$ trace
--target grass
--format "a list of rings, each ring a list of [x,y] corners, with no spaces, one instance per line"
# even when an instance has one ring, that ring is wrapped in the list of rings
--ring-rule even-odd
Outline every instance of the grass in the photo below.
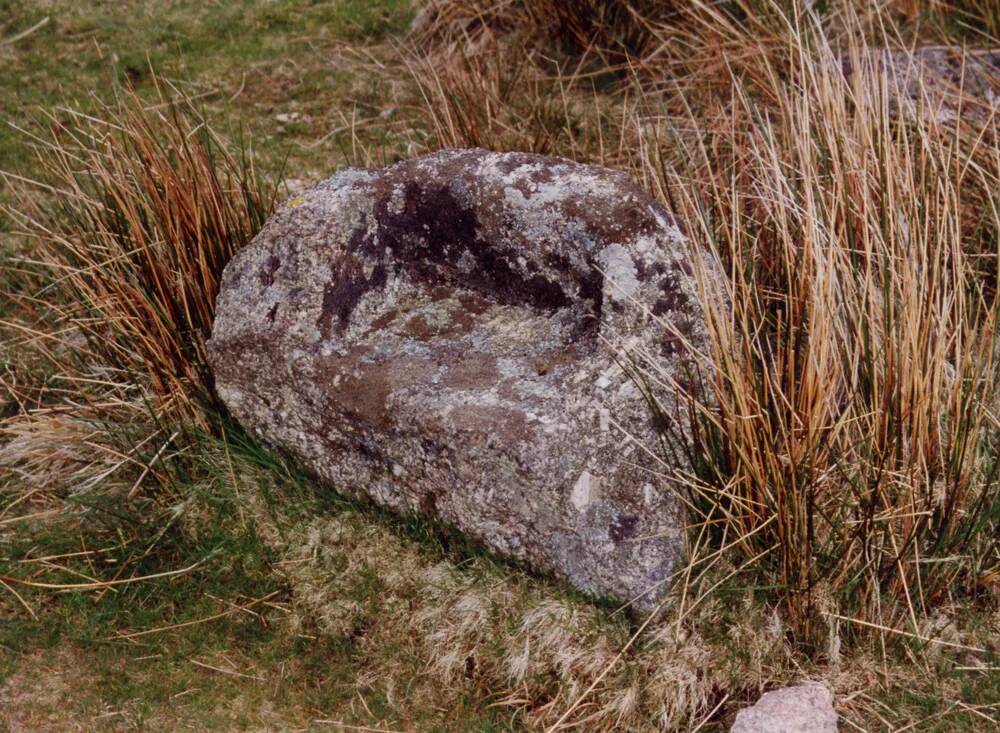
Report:
[[[165,5],[134,0],[112,4],[60,0],[42,5],[21,0],[6,0],[0,6],[0,24],[5,38],[13,37],[49,17],[48,23],[18,42],[0,47],[0,55],[8,72],[0,80],[5,123],[0,135],[0,169],[11,170],[30,163],[31,151],[20,136],[6,125],[7,120],[30,128],[39,108],[81,105],[86,112],[96,102],[90,94],[127,81],[141,91],[152,88],[154,68],[162,78],[176,80],[211,112],[231,110],[249,124],[268,169],[288,156],[299,176],[309,171],[319,158],[337,154],[349,136],[332,137],[308,148],[329,132],[327,115],[335,108],[357,105],[363,113],[377,105],[377,83],[341,53],[350,46],[374,42],[405,29],[412,12],[409,3],[393,0],[369,3],[351,0],[332,3],[262,2],[204,3],[185,1]],[[297,111],[302,119],[297,123],[281,122],[275,115]]]
[[[820,46],[817,62],[790,49],[789,80],[773,83],[777,122],[757,115],[747,91],[737,86],[736,115],[751,121],[749,131],[732,129],[722,133],[734,152],[702,161],[714,174],[707,195],[681,183],[678,204],[696,239],[734,272],[731,291],[709,294],[718,413],[709,420],[705,461],[710,477],[704,521],[720,520],[728,537],[753,537],[740,545],[747,558],[768,551],[772,572],[788,590],[786,601],[805,638],[813,626],[822,627],[822,595],[831,593],[844,612],[871,622],[916,627],[916,617],[945,596],[973,597],[986,590],[998,571],[994,532],[1000,512],[995,459],[996,301],[974,266],[975,258],[997,256],[974,230],[997,231],[997,148],[975,129],[964,134],[927,117],[909,128],[883,114],[890,102],[877,74],[854,81],[870,95],[858,97],[836,69],[834,53]]]
[[[69,677],[71,668],[85,659],[89,674],[67,686],[79,693],[69,711],[53,706],[57,729],[73,720],[103,731],[188,726],[232,729],[268,725],[291,729],[325,729],[315,721],[330,719],[375,723],[400,717],[427,730],[453,719],[456,725],[486,729],[496,717],[475,698],[438,697],[444,711],[424,707],[430,695],[392,695],[380,677],[371,678],[369,648],[391,655],[401,684],[422,678],[425,689],[434,681],[424,670],[424,657],[403,645],[390,615],[380,620],[387,628],[376,634],[387,585],[384,576],[401,557],[417,563],[461,562],[461,550],[446,551],[396,521],[364,515],[342,500],[316,494],[312,484],[277,458],[235,436],[225,439],[203,435],[197,456],[167,455],[160,482],[129,498],[126,492],[142,469],[124,467],[88,490],[79,491],[71,476],[64,487],[32,473],[44,487],[24,501],[23,514],[37,516],[4,540],[2,575],[32,609],[26,614],[9,592],[0,603],[13,622],[3,624],[0,646],[22,660],[7,672],[11,686],[23,685],[17,669]],[[326,527],[336,527],[348,542],[325,556],[388,557],[365,572],[341,576],[335,585],[328,569],[303,570],[304,540],[314,516],[322,516]],[[23,584],[41,581],[63,587],[95,577],[120,580],[185,570],[169,577],[90,589],[45,591]],[[310,594],[332,594],[344,616],[336,617]],[[23,716],[38,715],[28,699],[16,711]],[[45,719],[26,717],[20,723],[33,729]],[[422,590],[412,585],[405,590],[406,598],[418,598]],[[484,574],[496,581],[498,569],[488,562]],[[5,487],[5,507],[15,494]],[[57,512],[38,517],[54,505]],[[104,463],[91,468],[104,474]]]
[[[998,719],[998,579],[995,372],[998,142],[981,120],[903,112],[869,67],[847,80],[835,60],[840,50],[914,41],[989,44],[992,5],[892,2],[879,12],[848,1],[821,4],[812,15],[793,2],[634,4],[642,19],[610,3],[427,3],[408,35],[415,8],[401,2],[55,3],[43,8],[17,1],[0,4],[0,59],[15,72],[0,79],[0,109],[21,130],[0,133],[0,169],[75,192],[62,198],[8,176],[0,192],[4,301],[0,309],[0,707],[14,729],[202,729],[547,730],[562,720],[587,729],[726,730],[736,711],[766,689],[811,676],[833,687],[844,724],[862,730],[989,730]],[[646,627],[613,608],[591,603],[550,579],[529,577],[424,521],[394,517],[345,501],[243,434],[216,409],[200,352],[220,266],[266,217],[283,160],[288,175],[310,179],[346,164],[378,165],[440,146],[536,150],[624,168],[678,212],[697,250],[721,262],[727,277],[703,282],[714,348],[702,366],[716,399],[694,407],[700,430],[688,445],[692,564],[659,618]],[[647,380],[666,379],[655,358],[637,363]]]
[[[34,185],[57,200],[40,199],[32,189],[22,189],[8,213],[23,229],[33,255],[30,262],[42,268],[50,282],[48,301],[55,304],[49,320],[84,336],[80,359],[95,360],[122,375],[124,380],[146,386],[158,401],[158,412],[175,411],[197,421],[205,408],[219,408],[204,351],[214,317],[214,305],[224,264],[255,235],[275,207],[277,190],[255,171],[250,149],[230,150],[199,113],[193,102],[173,89],[158,88],[158,104],[149,108],[133,91],[123,92],[117,103],[99,110],[100,118],[75,111],[66,123],[53,119],[46,139],[37,137],[43,182]]]

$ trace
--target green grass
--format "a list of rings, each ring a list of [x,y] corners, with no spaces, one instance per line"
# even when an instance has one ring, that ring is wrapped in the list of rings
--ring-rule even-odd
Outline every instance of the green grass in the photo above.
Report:
[[[150,67],[163,76],[181,80],[193,94],[201,94],[208,107],[227,107],[250,124],[261,152],[274,157],[289,153],[301,173],[307,159],[323,171],[341,163],[338,145],[347,138],[336,136],[316,148],[300,149],[325,134],[331,122],[339,123],[338,113],[360,104],[363,111],[380,111],[377,79],[364,77],[357,64],[341,63],[337,52],[347,47],[379,42],[405,29],[413,13],[408,0],[339,0],[334,2],[254,1],[208,3],[185,0],[167,3],[132,0],[116,2],[57,0],[42,7],[26,0],[4,0],[0,5],[0,40],[12,37],[49,17],[47,24],[25,38],[0,49],[4,72],[0,77],[0,115],[4,123],[0,136],[0,170],[30,169],[30,150],[7,122],[31,129],[39,107],[90,105],[88,97],[94,93],[106,98],[118,84],[129,83],[142,90],[150,84]],[[281,123],[275,115],[297,113],[310,121],[297,124]]]
[[[311,516],[338,517],[363,534],[373,521],[395,535],[405,552],[418,552],[430,562],[478,562],[494,580],[501,567],[457,544],[445,549],[432,529],[383,514],[360,513],[357,506],[331,492],[319,489],[279,458],[235,434],[226,460],[226,443],[203,437],[205,452],[192,460],[176,459],[163,484],[126,501],[116,485],[48,502],[62,508],[53,520],[25,523],[16,533],[0,533],[0,575],[21,580],[38,579],[37,564],[20,560],[79,552],[81,548],[101,549],[96,555],[56,561],[68,571],[43,573],[47,583],[79,583],[80,575],[116,577],[116,568],[127,568],[122,577],[152,575],[200,564],[189,573],[120,586],[114,591],[55,593],[20,587],[21,595],[39,617],[36,621],[17,611],[9,594],[0,598],[0,649],[4,650],[0,684],[17,674],[24,658],[34,667],[63,654],[85,662],[87,671],[69,713],[85,718],[105,709],[126,710],[130,728],[173,726],[185,721],[204,729],[245,729],[265,723],[260,706],[272,708],[284,726],[305,727],[328,717],[372,725],[386,720],[425,730],[510,730],[504,711],[490,711],[476,694],[460,696],[443,709],[427,706],[424,696],[388,695],[379,678],[359,689],[355,683],[371,664],[365,638],[375,632],[364,627],[377,622],[386,588],[377,564],[338,585],[338,598],[362,605],[353,629],[341,634],[318,634],[311,624],[289,626],[289,615],[296,615],[288,579],[276,567],[285,556],[279,539],[265,542],[258,523],[266,523],[271,536],[290,536]],[[425,677],[423,656],[389,629],[379,650],[404,677]],[[248,610],[203,623],[199,622],[232,607],[225,604],[248,605]],[[0,506],[16,500],[19,487],[9,485],[0,491]],[[190,626],[127,638],[123,634],[193,622]],[[114,715],[96,729],[118,730],[122,720]],[[199,662],[241,674],[247,677],[209,670]],[[259,503],[255,514],[246,494],[252,491]],[[368,706],[352,710],[358,693]],[[266,597],[267,605],[252,602]]]
[[[96,0],[57,0],[43,5],[29,0],[0,0],[0,170],[32,178],[41,176],[30,136],[44,133],[44,113],[51,112],[63,122],[69,118],[59,107],[94,112],[99,100],[110,101],[122,85],[132,85],[147,99],[153,95],[151,71],[175,81],[201,105],[208,119],[229,133],[249,135],[263,170],[294,170],[294,178],[316,180],[345,165],[359,163],[357,142],[367,150],[392,149],[399,134],[392,124],[362,124],[382,113],[391,95],[383,78],[350,51],[356,47],[386,42],[407,27],[413,12],[408,0],[338,0],[330,2],[257,1],[206,3],[189,0],[167,3],[135,0],[107,3]],[[5,294],[32,289],[38,284],[24,278],[7,258],[25,256],[24,243],[10,234],[15,225],[3,208],[11,203],[10,181],[0,177],[0,318],[11,312]],[[4,43],[48,18],[46,23],[19,41]],[[352,129],[351,119],[362,122]]]

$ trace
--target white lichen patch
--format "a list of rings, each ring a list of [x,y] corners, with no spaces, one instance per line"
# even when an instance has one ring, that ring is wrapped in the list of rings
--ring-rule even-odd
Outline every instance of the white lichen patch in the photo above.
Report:
[[[570,500],[576,510],[582,512],[593,502],[600,498],[600,478],[593,475],[585,469],[578,478],[572,489]]]
[[[612,244],[601,251],[598,260],[601,266],[606,282],[609,286],[607,289],[612,301],[622,301],[626,300],[635,293],[639,286],[635,263],[629,252],[622,246],[618,244]]]

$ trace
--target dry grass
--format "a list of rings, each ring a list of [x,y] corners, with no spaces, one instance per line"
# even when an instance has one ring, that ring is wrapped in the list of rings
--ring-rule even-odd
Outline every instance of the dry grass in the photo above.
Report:
[[[931,108],[907,118],[891,104],[901,94],[869,59],[855,57],[859,70],[849,82],[840,71],[839,54],[806,18],[783,55],[790,62],[767,79],[769,106],[764,113],[748,88],[734,78],[731,126],[691,152],[707,176],[693,185],[677,169],[667,174],[665,183],[696,244],[726,264],[726,282],[704,282],[712,349],[709,361],[717,403],[703,409],[702,481],[690,483],[720,546],[730,543],[781,588],[789,618],[803,640],[818,644],[834,611],[872,624],[913,630],[936,605],[996,592],[1000,506],[996,457],[996,294],[980,274],[983,260],[995,267],[1000,216],[1000,151],[991,121],[947,124]],[[936,97],[922,88],[917,106],[930,105]]]
[[[300,633],[355,639],[370,662],[369,674],[355,680],[359,692],[372,688],[396,691],[402,705],[452,705],[455,698],[472,693],[493,700],[493,705],[524,716],[530,730],[548,730],[574,702],[580,703],[569,720],[593,730],[674,730],[692,726],[726,695],[739,698],[764,686],[771,670],[795,656],[779,625],[767,618],[767,611],[746,595],[736,604],[747,623],[731,626],[730,611],[713,599],[696,618],[681,624],[658,624],[617,664],[612,664],[632,633],[628,620],[579,599],[568,598],[479,558],[459,570],[447,562],[431,563],[422,550],[387,531],[348,515],[317,519],[282,541],[283,567],[295,590],[294,611]],[[399,642],[410,646],[424,665],[416,670],[381,652]],[[745,662],[737,669],[721,661],[731,655],[731,644],[745,652]],[[733,635],[714,633],[721,626]],[[586,699],[580,696],[594,683]]]
[[[660,0],[641,0],[625,3],[608,0],[506,0],[502,2],[457,2],[453,0],[431,0],[425,3],[415,23],[417,41],[454,46],[480,42],[496,34],[514,33],[541,50],[550,49],[588,58],[606,68],[617,68],[634,58],[644,58],[656,52],[657,41],[653,25],[679,14],[686,3]]]
[[[157,85],[158,99],[147,104],[131,91],[121,91],[117,102],[102,107],[100,117],[62,108],[49,117],[48,137],[35,139],[41,181],[19,181],[16,200],[8,213],[33,243],[29,265],[40,266],[48,273],[48,285],[36,297],[52,309],[57,329],[82,331],[88,345],[76,350],[86,359],[125,374],[125,379],[149,387],[163,409],[201,422],[201,408],[218,406],[204,354],[204,342],[210,332],[216,295],[223,267],[233,253],[256,233],[273,207],[275,188],[259,177],[248,149],[233,153],[189,99],[172,87]],[[37,196],[27,182],[48,195]]]
[[[112,454],[104,452],[92,442],[94,438],[103,435],[103,430],[92,424],[88,424],[82,416],[56,413],[38,414],[0,424],[0,434],[5,440],[0,446],[0,466],[10,477],[31,490],[65,488],[83,491],[105,479],[116,463]]]
[[[454,723],[448,713],[469,706],[489,710],[513,729],[547,730],[575,704],[567,723],[590,730],[690,730],[709,717],[705,730],[724,730],[734,711],[766,689],[805,677],[826,680],[838,694],[841,715],[866,729],[877,714],[903,725],[921,719],[921,711],[879,702],[914,688],[913,669],[928,663],[947,672],[956,665],[988,665],[990,656],[942,647],[940,655],[918,654],[911,664],[879,658],[877,643],[852,645],[841,664],[809,659],[779,614],[748,588],[709,594],[696,608],[676,602],[619,658],[635,628],[626,617],[479,555],[461,561],[399,531],[400,525],[350,509],[319,514],[306,486],[295,488],[278,465],[263,462],[234,445],[208,439],[197,456],[170,458],[168,477],[148,497],[163,501],[162,509],[126,498],[139,464],[100,482],[92,481],[88,504],[119,513],[159,514],[143,532],[131,521],[95,532],[102,514],[47,500],[45,508],[77,533],[59,553],[25,542],[14,570],[23,581],[53,584],[53,588],[13,585],[42,619],[74,584],[88,584],[81,604],[103,610],[100,659],[118,650],[107,677],[117,679],[115,697],[102,688],[100,704],[133,711],[165,726],[212,719],[192,708],[186,690],[199,688],[198,705],[219,706],[233,690],[249,696],[253,716],[281,715],[291,720],[333,719],[390,730],[474,730],[488,726]],[[987,645],[997,626],[972,630],[956,609],[942,609],[919,633],[969,647]],[[60,422],[39,420],[31,443],[43,452],[46,441],[64,446],[73,457],[94,449],[89,431],[77,429],[74,447]],[[261,546],[232,541],[195,569],[187,570],[221,540],[214,528],[239,516],[239,526],[252,526]],[[953,678],[916,687],[953,701],[965,699],[960,684]],[[224,518],[212,513],[180,485],[186,479],[223,504]],[[226,588],[234,569],[269,557],[264,573]],[[121,458],[76,471],[75,480],[101,475]],[[726,577],[734,568],[723,558],[704,580],[709,584]],[[88,588],[89,577],[121,580],[121,585]],[[163,618],[149,615],[150,608],[167,601],[173,612]],[[156,566],[141,565],[152,544],[158,544]],[[80,713],[104,712],[90,698],[79,704]],[[236,719],[223,716],[218,729],[239,729]],[[0,516],[0,540],[15,526]],[[182,470],[179,464],[194,461],[209,471]],[[142,579],[157,570],[175,574],[159,580]],[[116,542],[118,528],[126,532],[127,551]],[[15,602],[7,589],[0,588],[0,601]],[[38,511],[20,505],[10,516]]]
[[[603,138],[624,122],[619,111],[602,95],[583,96],[569,91],[581,88],[587,76],[580,71],[562,73],[561,69],[537,54],[528,54],[505,43],[490,43],[450,55],[447,62],[411,49],[406,58],[407,69],[420,94],[419,114],[425,118],[431,137],[431,148],[478,147],[499,151],[516,150],[561,155],[582,161],[605,157],[605,148],[614,148],[619,141]]]

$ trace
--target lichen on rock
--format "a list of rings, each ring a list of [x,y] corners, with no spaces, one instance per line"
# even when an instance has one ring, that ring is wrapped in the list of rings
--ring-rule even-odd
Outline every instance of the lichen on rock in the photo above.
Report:
[[[703,348],[706,338],[685,239],[669,212],[618,171],[532,154],[451,149],[379,170],[344,170],[305,192],[273,216],[257,237],[225,269],[209,351],[219,396],[252,434],[291,453],[330,487],[397,511],[430,515],[506,557],[564,576],[584,592],[650,606],[663,590],[684,549],[679,504],[665,484],[670,468],[653,456],[655,436],[646,389],[638,389],[626,366],[629,353],[651,354],[682,383],[691,364],[690,348]],[[685,404],[661,384],[652,388],[664,416],[685,430]]]

